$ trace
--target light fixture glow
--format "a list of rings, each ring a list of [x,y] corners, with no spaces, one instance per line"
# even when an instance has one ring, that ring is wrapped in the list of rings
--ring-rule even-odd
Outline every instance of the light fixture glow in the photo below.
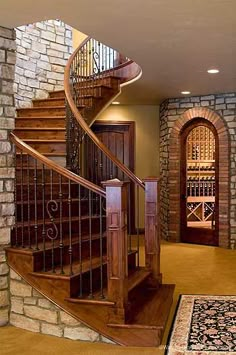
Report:
[[[219,73],[219,70],[215,68],[213,68],[206,71],[210,74],[215,74]]]
[[[188,95],[192,92],[188,91],[182,91],[181,94],[186,95]]]
[[[115,105],[119,105],[121,103],[118,101],[113,101],[112,104]]]

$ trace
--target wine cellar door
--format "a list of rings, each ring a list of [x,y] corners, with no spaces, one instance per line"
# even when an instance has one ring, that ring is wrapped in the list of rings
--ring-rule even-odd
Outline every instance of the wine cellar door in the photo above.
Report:
[[[185,215],[183,219],[184,225],[182,229],[181,237],[182,241],[186,242],[210,245],[217,245],[215,231],[216,224],[215,217],[216,187],[216,146],[214,133],[205,125],[195,126],[192,130],[188,131],[184,146],[183,147],[185,151],[184,164],[182,177],[186,180],[182,182],[182,208],[184,211]]]

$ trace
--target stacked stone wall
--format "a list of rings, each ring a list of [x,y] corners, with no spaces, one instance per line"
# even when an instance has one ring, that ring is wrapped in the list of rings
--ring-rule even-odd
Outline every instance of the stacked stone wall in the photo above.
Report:
[[[228,240],[223,241],[222,246],[226,247],[235,245],[236,239],[236,93],[229,93],[225,94],[211,95],[166,100],[160,107],[160,173],[162,178],[161,183],[161,228],[162,238],[167,240],[180,241],[179,231],[176,232],[174,237],[171,230],[170,192],[170,188],[173,178],[172,170],[169,163],[170,159],[170,149],[174,149],[174,147],[171,148],[171,137],[172,129],[181,119],[188,110],[195,108],[206,108],[211,110],[220,116],[228,133],[229,141],[229,152],[227,152],[227,161],[219,162],[221,166],[228,163],[229,169],[229,222],[228,220],[229,227],[224,226],[229,229],[229,235]],[[175,191],[171,193],[179,194],[180,185],[175,184]]]
[[[30,286],[17,274],[11,269],[10,272],[10,286],[11,302],[10,323],[15,326],[21,328],[35,332],[39,332],[45,334],[68,338],[74,340],[80,340],[94,342],[98,341],[111,343],[108,339],[84,325],[68,314],[60,309]]]
[[[14,87],[16,103],[16,107],[30,107],[33,99],[47,98],[50,91],[63,89],[64,71],[69,57],[72,52],[72,28],[61,21],[57,20],[47,20],[49,21],[39,22],[25,26],[17,27],[16,32],[17,56],[15,74],[15,83]]]
[[[13,87],[14,78],[15,54],[15,34],[14,30],[0,27],[0,326],[6,324],[8,321],[9,305],[9,288],[8,277],[9,269],[6,261],[6,257],[4,249],[10,242],[10,233],[11,227],[14,223],[14,169],[13,148],[11,143],[9,140],[9,133],[14,127],[14,116],[15,116]]]

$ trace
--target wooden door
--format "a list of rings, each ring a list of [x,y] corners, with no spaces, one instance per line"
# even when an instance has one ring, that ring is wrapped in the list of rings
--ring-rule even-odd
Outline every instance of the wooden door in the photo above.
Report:
[[[181,196],[181,241],[186,242],[207,245],[218,245],[218,142],[216,133],[213,126],[204,120],[197,119],[185,128],[181,136],[181,186],[180,190]]]
[[[134,122],[126,121],[127,122],[121,121],[96,121],[91,128],[96,134],[100,141],[102,141],[117,158],[134,173],[134,131],[135,127]],[[86,178],[99,185],[103,181],[117,178],[122,181],[129,179],[124,175],[121,170],[116,167],[97,147],[89,140],[86,144]],[[131,231],[133,234],[135,231],[135,209],[134,186],[132,182],[130,182],[129,194],[130,196],[129,214]]]

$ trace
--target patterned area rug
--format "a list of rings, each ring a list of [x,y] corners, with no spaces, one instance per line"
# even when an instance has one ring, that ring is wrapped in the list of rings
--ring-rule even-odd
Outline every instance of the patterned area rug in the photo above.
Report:
[[[210,354],[215,355],[228,354],[226,355],[236,354],[236,296],[219,296],[197,295],[182,295],[180,298],[175,317],[169,337],[169,339],[165,354],[172,355],[182,355],[186,354],[193,355],[206,355]]]

